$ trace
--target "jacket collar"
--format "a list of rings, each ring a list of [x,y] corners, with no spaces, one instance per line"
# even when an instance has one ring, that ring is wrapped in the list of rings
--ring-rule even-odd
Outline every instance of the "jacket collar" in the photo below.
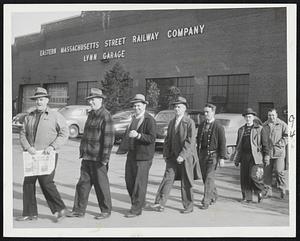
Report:
[[[97,116],[99,116],[102,112],[104,110],[104,106],[102,105],[99,109],[95,110],[91,110],[91,114],[92,113]]]
[[[280,120],[278,117],[275,122],[272,124],[276,125],[280,124]],[[265,125],[269,125],[269,127],[271,123],[268,119],[264,124]]]
[[[45,110],[41,112],[44,112],[48,114],[50,109],[48,106],[47,106]],[[33,110],[28,114],[34,114],[38,112],[37,109],[35,109]]]
[[[259,128],[259,124],[258,124],[255,122],[253,122],[253,128]],[[245,123],[244,127],[248,126],[246,125]]]

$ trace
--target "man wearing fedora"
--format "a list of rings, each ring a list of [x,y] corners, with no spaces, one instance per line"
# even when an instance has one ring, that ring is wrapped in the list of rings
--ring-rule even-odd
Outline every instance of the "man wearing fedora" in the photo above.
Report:
[[[30,99],[35,100],[36,108],[25,117],[24,123],[20,133],[20,140],[23,150],[28,152],[32,155],[35,155],[36,151],[43,150],[45,154],[49,154],[53,151],[57,151],[67,140],[69,131],[65,119],[59,112],[51,110],[48,106],[50,95],[48,95],[47,90],[40,87],[36,87],[34,95]],[[55,221],[58,221],[65,217],[67,211],[64,203],[62,200],[54,182],[55,168],[52,173],[48,175],[32,176],[25,176],[23,184],[23,215],[15,220],[20,221],[24,221],[37,220],[38,216],[36,197],[35,195],[36,191],[35,183],[38,180],[42,191],[45,197],[51,211],[55,217]],[[58,156],[56,152],[56,161],[57,163]]]
[[[156,129],[156,121],[146,110],[146,106],[149,102],[145,100],[145,96],[141,94],[136,94],[131,103],[135,112],[133,115],[131,123],[126,130],[125,135],[120,146],[126,146],[127,152],[128,150],[125,168],[125,177],[126,185],[131,201],[131,207],[129,211],[124,217],[131,218],[141,215],[143,206],[145,205],[145,201],[147,188],[149,171],[151,166],[155,151]]]
[[[175,118],[171,120],[168,126],[167,133],[164,144],[163,155],[166,163],[166,167],[163,179],[158,189],[155,200],[154,205],[151,206],[154,211],[162,212],[164,211],[164,207],[168,199],[174,180],[181,180],[181,196],[184,209],[180,212],[184,214],[191,213],[193,210],[193,184],[195,179],[200,179],[200,170],[196,147],[196,133],[194,121],[186,115],[187,103],[186,99],[180,96],[171,104],[174,106]]]
[[[197,136],[197,142],[198,154],[202,176],[204,184],[204,196],[202,200],[202,205],[201,209],[208,209],[210,205],[215,203],[218,197],[217,190],[215,184],[215,172],[217,168],[218,162],[223,163],[226,158],[226,144],[225,131],[223,126],[215,120],[215,116],[216,106],[209,103],[204,106],[204,113],[205,119],[199,126]]]
[[[263,163],[269,163],[270,158],[269,153],[268,140],[268,136],[265,130],[256,122],[254,122],[254,117],[256,116],[256,112],[251,108],[247,108],[243,114],[246,124],[239,128],[238,133],[236,149],[233,158],[234,163],[237,167],[241,162],[240,173],[240,177],[242,196],[241,203],[252,203],[253,192],[257,193],[258,197],[258,204],[264,197],[266,199],[267,189],[263,181]]]
[[[110,112],[103,106],[103,101],[106,97],[102,92],[102,90],[97,88],[91,88],[90,95],[85,99],[89,102],[91,109],[85,124],[84,131],[80,144],[80,158],[82,158],[81,167],[81,172],[79,180],[76,186],[75,198],[72,212],[66,216],[71,217],[84,217],[88,201],[88,199],[91,188],[94,187],[101,212],[100,214],[95,216],[95,219],[101,219],[108,218],[111,214],[112,205],[109,182],[107,173],[108,171],[108,164],[114,141],[114,131],[112,118]]]

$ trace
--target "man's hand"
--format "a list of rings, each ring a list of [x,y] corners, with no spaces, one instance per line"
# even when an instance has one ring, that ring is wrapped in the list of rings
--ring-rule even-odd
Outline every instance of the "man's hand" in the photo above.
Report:
[[[53,150],[54,152],[54,148],[52,146],[48,146],[45,150],[44,148],[44,154],[50,154]]]
[[[268,166],[270,163],[270,156],[265,156],[264,158],[264,162],[265,166]]]
[[[138,136],[138,132],[135,130],[131,130],[129,133],[129,137],[132,138],[136,138]]]
[[[178,156],[177,159],[177,163],[179,164],[183,163],[184,159],[180,156]]]
[[[33,147],[31,147],[26,150],[32,155],[36,154],[36,149]]]

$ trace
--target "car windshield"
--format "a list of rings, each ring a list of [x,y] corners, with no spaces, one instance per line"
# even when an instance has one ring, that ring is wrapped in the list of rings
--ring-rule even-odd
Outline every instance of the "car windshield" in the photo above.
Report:
[[[167,122],[171,121],[175,116],[175,112],[159,112],[155,117],[155,119],[156,121]]]
[[[225,127],[228,127],[230,123],[230,120],[228,119],[221,119],[217,118],[216,121],[217,119],[219,123]]]
[[[59,111],[64,117],[69,116],[77,116],[82,114],[83,113],[82,109],[74,108],[65,107],[59,110]]]

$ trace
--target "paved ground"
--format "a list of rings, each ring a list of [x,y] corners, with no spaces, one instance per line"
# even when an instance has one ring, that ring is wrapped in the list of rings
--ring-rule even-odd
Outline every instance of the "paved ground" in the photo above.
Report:
[[[133,227],[235,227],[258,226],[262,227],[269,226],[289,226],[289,205],[288,198],[282,201],[279,197],[279,193],[275,189],[274,196],[270,199],[264,200],[263,203],[243,205],[239,201],[241,197],[239,182],[239,168],[234,167],[232,163],[226,163],[225,167],[218,169],[216,182],[219,194],[218,202],[207,210],[199,210],[200,202],[203,192],[203,185],[201,180],[197,181],[195,187],[195,205],[194,212],[185,216],[179,212],[182,208],[180,193],[180,182],[175,182],[171,195],[166,207],[165,212],[161,213],[149,211],[144,211],[142,215],[138,217],[129,219],[123,216],[130,207],[130,202],[125,185],[124,170],[126,157],[123,155],[115,155],[117,146],[115,146],[111,157],[109,173],[111,188],[113,207],[112,216],[108,219],[99,221],[93,218],[99,211],[95,194],[93,188],[90,196],[86,216],[83,218],[66,218],[58,224],[53,222],[53,218],[38,184],[36,193],[38,206],[39,217],[38,221],[24,222],[13,221],[13,228],[100,228]],[[79,139],[75,140],[69,140],[61,151],[55,178],[56,185],[67,207],[72,208],[75,190],[75,186],[79,177],[80,163],[78,156]],[[13,216],[16,217],[22,214],[22,195],[23,169],[21,155],[22,151],[18,139],[18,134],[13,134]],[[164,161],[160,152],[158,151],[155,156],[150,172],[147,199],[147,203],[153,203],[157,189],[164,173],[165,165]]]

